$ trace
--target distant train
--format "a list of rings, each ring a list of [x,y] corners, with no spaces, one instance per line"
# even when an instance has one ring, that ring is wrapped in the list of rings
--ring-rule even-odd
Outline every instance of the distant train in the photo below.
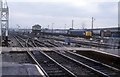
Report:
[[[119,27],[111,28],[106,28],[92,29],[41,29],[41,26],[39,25],[35,25],[32,27],[32,31],[34,34],[38,34],[40,32],[45,34],[58,35],[68,36],[83,37],[89,37],[87,38],[94,37],[109,37],[120,38],[120,28]]]
[[[107,37],[120,38],[120,28],[118,27],[114,28],[107,28],[95,29],[91,30],[92,32],[92,36],[98,36],[103,37]]]
[[[88,30],[83,30],[77,29],[79,30],[74,29],[70,30],[72,29],[65,29],[67,30],[61,29],[55,29],[53,30],[49,29],[45,29],[40,32],[42,32],[47,34],[60,35],[70,36],[77,37],[92,37],[92,32]]]
[[[107,37],[120,38],[120,28],[116,28],[118,27],[114,28],[108,28],[94,29],[86,29],[82,30],[78,29],[68,30],[68,35],[74,36],[85,37],[103,37],[101,38]]]
[[[110,30],[106,30],[100,29],[102,30],[92,30],[92,32],[93,36],[97,36],[104,37],[111,37],[111,31]]]
[[[77,29],[79,30],[68,30],[68,35],[81,37],[92,37],[92,31],[88,30],[81,30]]]

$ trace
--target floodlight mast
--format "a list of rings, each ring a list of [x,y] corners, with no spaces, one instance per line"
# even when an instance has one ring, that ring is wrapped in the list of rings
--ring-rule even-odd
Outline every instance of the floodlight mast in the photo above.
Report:
[[[0,35],[1,39],[0,40],[1,40],[1,44],[0,44],[2,47],[2,41],[4,41],[6,47],[7,45],[8,47],[8,38],[9,24],[9,8],[7,4],[6,0],[2,1],[3,0],[0,0]],[[5,32],[5,33],[4,34],[4,32]],[[4,37],[4,38],[3,39],[3,37]]]

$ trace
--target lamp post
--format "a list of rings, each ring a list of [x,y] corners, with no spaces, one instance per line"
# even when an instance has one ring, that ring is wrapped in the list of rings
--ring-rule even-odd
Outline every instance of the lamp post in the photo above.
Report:
[[[66,29],[66,25],[65,23],[64,29]]]
[[[49,26],[48,24],[48,28],[49,30]]]
[[[94,22],[95,20],[92,16],[92,24],[91,28],[92,30],[94,26]]]
[[[53,27],[54,23],[52,23],[52,35],[53,33]]]
[[[74,20],[72,20],[72,30],[74,26]]]

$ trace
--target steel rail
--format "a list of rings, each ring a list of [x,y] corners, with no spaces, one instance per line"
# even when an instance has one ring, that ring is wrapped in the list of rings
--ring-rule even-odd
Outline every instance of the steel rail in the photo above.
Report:
[[[78,77],[76,75],[67,69],[56,61],[46,54],[44,52],[40,51],[39,52],[41,53],[54,62],[63,69],[71,75],[71,76],[76,77]],[[33,44],[36,46],[37,46],[35,43]]]
[[[98,75],[106,77],[111,77],[109,76],[108,75],[97,70],[81,62],[76,60],[77,59],[74,59],[61,53],[54,51],[55,52],[66,58],[70,59],[70,60],[75,62],[91,70],[97,73]]]
[[[28,51],[27,52],[28,54],[34,61],[39,67],[45,75],[42,77],[49,77],[47,73],[45,71],[37,61],[33,55]],[[22,47],[25,47],[20,41],[17,37],[14,36],[15,38],[19,43]],[[22,41],[26,42],[26,46],[27,46],[27,42],[29,41],[26,41],[21,38]]]
[[[67,55],[65,56],[70,56],[71,58],[76,59],[76,60],[85,64],[103,73],[108,75],[109,76],[116,76],[117,75],[118,76],[120,72],[120,70],[111,66],[104,64],[94,60],[81,55],[76,54],[76,53],[66,51],[65,53],[62,53],[63,54]],[[66,52],[69,52],[67,53]],[[88,63],[87,64],[87,62],[88,62]]]
[[[120,70],[116,68],[103,63],[101,63],[99,62],[84,56],[80,55],[79,56],[79,57],[84,58],[84,59],[95,63],[103,66],[112,70],[112,71],[116,71],[116,72],[120,73]],[[109,77],[109,75],[105,73],[100,71],[101,70],[98,70],[93,67],[92,66],[92,71],[93,70],[101,74],[102,75],[103,74],[105,76]],[[72,52],[68,52],[68,53],[72,53],[73,55],[77,56],[79,55]],[[62,55],[70,58],[74,60],[76,59],[70,57],[66,55]],[[91,67],[91,66],[88,65],[84,63],[86,66]],[[55,47],[57,46],[53,44]],[[57,53],[59,52],[54,51]],[[63,52],[61,55],[64,54]],[[51,44],[52,44],[52,43],[51,42]]]
[[[108,65],[95,60],[87,57],[73,52],[67,51],[65,51],[79,57],[81,57],[85,59],[96,63],[104,66],[109,68],[113,70],[115,70],[119,72],[120,72],[120,70],[114,67]]]
[[[109,75],[98,70],[97,70],[94,68],[79,61],[66,55],[65,55],[62,53],[55,51],[53,51],[71,60],[77,63],[90,69],[100,75],[106,77],[111,77]],[[54,47],[56,47],[55,45]]]

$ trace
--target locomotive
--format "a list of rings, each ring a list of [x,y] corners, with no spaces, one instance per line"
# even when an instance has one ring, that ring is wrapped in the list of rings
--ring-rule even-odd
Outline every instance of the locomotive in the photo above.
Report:
[[[92,37],[92,31],[88,30],[81,30],[77,29],[79,30],[68,30],[68,35],[80,37]]]

